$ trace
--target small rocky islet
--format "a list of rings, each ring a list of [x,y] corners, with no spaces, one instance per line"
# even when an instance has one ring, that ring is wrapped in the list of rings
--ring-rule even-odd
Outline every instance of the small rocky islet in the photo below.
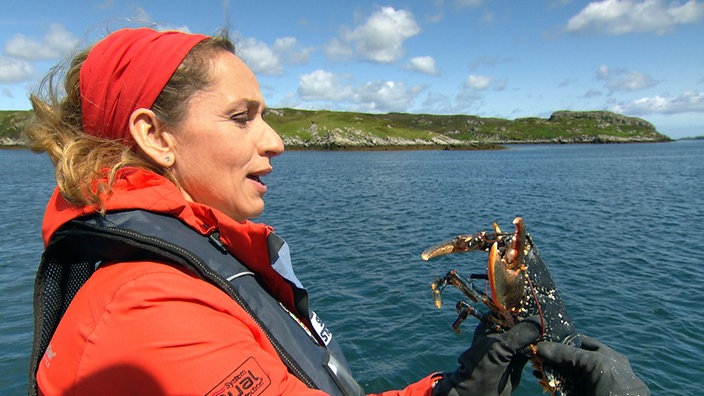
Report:
[[[513,120],[465,115],[445,115],[394,113],[382,114],[279,108],[266,110],[265,120],[281,135],[287,149],[332,150],[472,149],[497,148],[504,144],[557,144],[663,142],[672,141],[669,137],[658,132],[652,124],[640,118],[630,117],[607,111],[557,111],[548,118],[528,117]],[[22,130],[33,115],[32,111],[0,111],[0,147],[22,147],[27,143]]]

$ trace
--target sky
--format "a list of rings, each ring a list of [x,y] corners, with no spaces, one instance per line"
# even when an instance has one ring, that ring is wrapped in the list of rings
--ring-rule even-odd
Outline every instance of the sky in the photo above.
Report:
[[[214,35],[225,28],[235,42],[238,54],[257,75],[267,106],[383,113],[462,114],[513,119],[525,117],[548,117],[557,110],[607,110],[648,120],[662,133],[674,138],[704,135],[704,0],[534,0],[528,1],[504,0],[317,0],[228,0],[125,0],[27,1],[7,0],[0,16],[0,110],[29,110],[29,96],[52,67],[112,31],[126,27],[146,26]]]

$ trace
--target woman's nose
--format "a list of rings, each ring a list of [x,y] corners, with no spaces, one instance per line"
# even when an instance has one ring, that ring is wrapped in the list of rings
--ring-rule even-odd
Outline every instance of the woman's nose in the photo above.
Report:
[[[271,157],[279,155],[284,152],[284,146],[283,142],[281,138],[278,134],[268,123],[264,122],[264,130],[262,138],[260,141],[260,150],[266,157]]]

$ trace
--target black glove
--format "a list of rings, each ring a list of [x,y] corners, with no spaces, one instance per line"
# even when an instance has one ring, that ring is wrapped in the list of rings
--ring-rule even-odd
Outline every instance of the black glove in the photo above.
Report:
[[[650,391],[643,381],[636,377],[626,356],[613,350],[604,344],[588,336],[580,335],[581,341],[581,349],[553,342],[540,342],[537,346],[537,356],[543,359],[543,365],[570,379],[574,384],[575,395],[650,395]]]
[[[458,359],[460,367],[452,373],[445,373],[433,389],[433,396],[456,395],[460,396],[475,395],[509,395],[518,384],[520,380],[522,370],[528,359],[524,351],[530,344],[536,343],[541,333],[541,327],[539,322],[531,317],[520,322],[511,329],[501,334],[489,330],[487,326],[482,323],[476,328],[471,347],[460,355]]]

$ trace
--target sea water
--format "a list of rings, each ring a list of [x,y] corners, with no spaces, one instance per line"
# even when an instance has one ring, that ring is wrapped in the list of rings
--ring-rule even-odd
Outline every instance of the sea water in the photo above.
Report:
[[[655,394],[697,394],[704,385],[701,357],[704,353],[704,141],[683,141],[658,144],[589,145],[518,145],[495,151],[287,152],[273,160],[274,172],[265,179],[269,187],[265,214],[257,220],[271,225],[290,244],[297,276],[309,288],[312,308],[323,318],[343,348],[358,381],[370,392],[398,389],[434,371],[455,370],[457,356],[470,345],[474,323],[468,318],[459,336],[449,328],[455,318],[454,303],[462,297],[457,290],[446,288],[442,310],[434,307],[429,283],[454,267],[465,274],[482,272],[487,255],[478,253],[445,256],[427,263],[419,260],[422,249],[454,236],[490,229],[493,222],[509,230],[514,216],[522,216],[551,272],[577,328],[627,355],[636,373],[645,380]],[[40,230],[44,206],[54,186],[53,170],[47,158],[24,150],[0,150],[0,388],[3,394],[25,394],[32,327],[32,291],[35,271],[42,249]],[[527,367],[517,395],[543,394]]]

